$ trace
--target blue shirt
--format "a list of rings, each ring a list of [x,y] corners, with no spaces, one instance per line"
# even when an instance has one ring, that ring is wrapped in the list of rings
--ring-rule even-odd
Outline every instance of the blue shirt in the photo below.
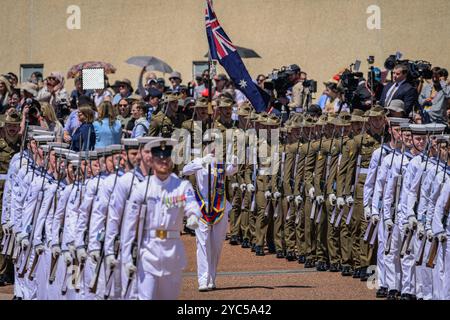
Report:
[[[117,105],[120,101],[121,100],[125,98],[125,99],[129,97],[131,94],[131,92],[129,92],[127,96],[123,97],[120,93],[117,93],[114,97],[112,103],[113,105]]]
[[[95,130],[95,138],[96,136],[95,148],[100,148],[109,146],[115,144],[120,144],[121,142],[122,128],[120,120],[115,120],[111,126],[109,124],[109,118],[104,118],[101,122],[98,120],[93,123],[93,126]]]
[[[81,150],[85,151],[88,150],[94,150],[96,139],[95,130],[92,124],[84,123],[79,127],[77,128],[75,132],[72,136],[71,150],[78,152],[80,151],[80,144],[81,146]]]
[[[143,137],[144,136],[148,133],[149,127],[150,125],[148,121],[144,118],[141,118],[135,121],[135,125],[132,131],[131,138]]]
[[[73,135],[75,131],[80,125],[80,123],[78,119],[78,110],[73,110],[75,111],[72,111],[67,119],[64,127],[64,131],[66,131],[71,135]]]

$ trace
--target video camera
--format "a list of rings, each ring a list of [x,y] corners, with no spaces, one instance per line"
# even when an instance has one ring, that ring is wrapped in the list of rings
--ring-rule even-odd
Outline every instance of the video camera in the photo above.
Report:
[[[408,70],[408,78],[410,81],[414,81],[420,78],[427,79],[431,79],[433,75],[432,69],[432,65],[429,61],[419,60],[414,61],[406,59],[407,60],[400,60],[402,54],[398,53],[395,55],[390,55],[386,60],[384,66],[387,70],[392,71],[396,65],[402,64],[407,66]]]
[[[269,80],[264,83],[264,89],[272,90],[276,91],[277,97],[280,97],[285,96],[288,89],[291,85],[288,80],[287,67],[283,66],[279,69],[273,69],[272,73],[267,76]]]

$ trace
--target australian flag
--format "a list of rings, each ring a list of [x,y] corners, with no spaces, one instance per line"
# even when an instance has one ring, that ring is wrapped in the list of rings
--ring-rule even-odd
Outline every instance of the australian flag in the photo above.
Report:
[[[266,110],[270,99],[270,96],[254,83],[251,78],[242,60],[233,44],[221,26],[212,7],[212,3],[211,0],[206,0],[206,9],[205,14],[206,30],[209,46],[210,56],[212,60],[218,60],[233,81],[236,88],[243,92],[247,98],[251,103],[257,112],[261,112]]]

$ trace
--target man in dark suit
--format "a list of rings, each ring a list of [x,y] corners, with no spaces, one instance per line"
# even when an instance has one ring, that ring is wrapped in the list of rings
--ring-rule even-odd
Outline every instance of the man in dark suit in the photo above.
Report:
[[[405,107],[405,114],[408,115],[410,114],[417,102],[418,95],[417,91],[411,84],[406,81],[407,77],[408,70],[406,65],[400,64],[394,68],[393,76],[394,74],[394,82],[387,84],[384,88],[381,96],[380,103],[383,107],[387,108],[392,100],[403,100]]]

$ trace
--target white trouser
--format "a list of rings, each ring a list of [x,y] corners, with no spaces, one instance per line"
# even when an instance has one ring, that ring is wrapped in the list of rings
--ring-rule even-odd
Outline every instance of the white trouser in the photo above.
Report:
[[[94,277],[96,268],[96,264],[91,257],[88,257],[86,264],[82,281],[84,295],[83,300],[103,300],[104,298],[105,273],[104,272],[104,261],[102,264],[100,269],[100,273],[98,281],[96,294],[89,291],[89,287]]]
[[[128,293],[126,296],[126,291],[129,279],[125,272],[125,264],[121,263],[122,267],[121,268],[121,284],[122,289],[121,296],[123,300],[137,300],[138,298],[138,294],[136,276],[135,276],[130,284],[130,288]]]
[[[387,288],[388,286],[386,280],[386,273],[385,260],[384,262],[385,256],[384,251],[385,245],[385,241],[384,224],[381,220],[378,224],[377,233],[378,240],[377,257],[377,263],[378,285],[380,289],[382,287]]]
[[[194,231],[196,232],[197,252],[197,264],[198,282],[199,286],[206,286],[210,284],[215,285],[215,282],[218,264],[226,234],[228,223],[228,214],[224,214],[221,220],[216,225],[208,226],[200,220],[199,227]]]
[[[177,300],[180,292],[182,280],[182,271],[177,272],[166,276],[159,277],[149,273],[144,272],[142,265],[138,268],[138,284],[137,288],[138,292],[138,300]]]
[[[431,300],[433,297],[433,288],[432,273],[432,269],[426,267],[426,260],[428,256],[431,245],[430,241],[427,240],[426,236],[424,236],[426,241],[423,258],[423,262],[421,266],[416,266],[416,295],[418,299]],[[419,251],[422,241],[415,237],[415,250],[416,254],[419,254]],[[418,258],[416,255],[416,259]]]
[[[120,263],[114,268],[112,276],[111,274],[112,270],[107,270],[105,280],[105,295],[106,293],[106,287],[108,279],[108,277],[111,277],[111,289],[109,293],[109,300],[120,300],[121,298],[122,285],[121,280],[122,264]]]
[[[23,278],[19,278],[18,276],[18,272],[16,268],[17,267],[19,266],[19,262],[18,260],[14,266],[14,279],[15,277],[14,284],[14,295],[19,298],[24,298],[25,279]]]
[[[24,285],[25,283],[24,290],[24,300],[36,300],[37,298],[37,290],[36,279],[30,280],[29,277],[30,272],[32,263],[35,256],[35,252],[33,247],[30,253],[30,257],[29,258],[27,267],[27,271],[24,277]],[[25,259],[25,255],[23,255],[23,259]]]
[[[410,245],[411,250],[410,254],[405,254],[401,260],[401,294],[409,294],[416,295],[416,288],[415,290],[416,282],[415,255],[414,246]],[[400,238],[403,239],[407,225],[403,225],[400,234]],[[415,242],[415,237],[411,240]],[[401,241],[400,244],[401,247]]]
[[[392,234],[391,245],[389,254],[384,256],[385,267],[386,277],[386,283],[389,290],[395,290],[400,291],[401,268],[399,254],[400,254],[401,238],[400,231],[398,225],[394,223]],[[387,230],[386,231],[385,239],[387,240],[388,237]]]
[[[448,245],[448,241],[444,242],[441,247],[443,249],[439,259],[441,259],[444,266],[443,281],[442,282],[443,286],[442,290],[442,294],[441,296],[443,300],[450,300],[450,264],[448,260],[450,256],[450,245]]]
[[[44,251],[39,257],[38,264],[36,268],[36,276],[35,281],[36,279],[37,293],[37,300],[49,300],[48,289],[48,279],[50,267],[51,252],[49,248],[45,245]]]
[[[442,300],[449,299],[448,295],[444,292],[449,289],[449,285],[444,282],[450,280],[446,276],[445,271],[448,267],[448,262],[445,261],[447,257],[448,251],[448,246],[446,242],[444,243],[439,243],[436,260],[436,265],[432,271],[433,279],[433,300]],[[449,275],[447,272],[447,276]]]
[[[63,261],[62,268],[60,268],[64,271],[62,273],[61,288],[63,287],[64,283],[63,284],[64,278],[65,278],[67,285],[67,290],[66,295],[62,296],[63,300],[80,300],[80,294],[75,291],[74,283],[76,280],[77,275],[79,271],[78,266],[74,266],[72,265],[66,266],[64,261]],[[64,260],[63,255],[62,257],[61,255],[60,260]],[[67,277],[66,275],[67,272]]]
[[[66,270],[66,267],[64,261],[63,256],[60,256],[57,261],[55,281],[51,284],[48,284],[48,299],[51,300],[66,300],[66,296],[61,295],[62,284],[63,285],[64,274]],[[47,271],[50,276],[50,267]]]

